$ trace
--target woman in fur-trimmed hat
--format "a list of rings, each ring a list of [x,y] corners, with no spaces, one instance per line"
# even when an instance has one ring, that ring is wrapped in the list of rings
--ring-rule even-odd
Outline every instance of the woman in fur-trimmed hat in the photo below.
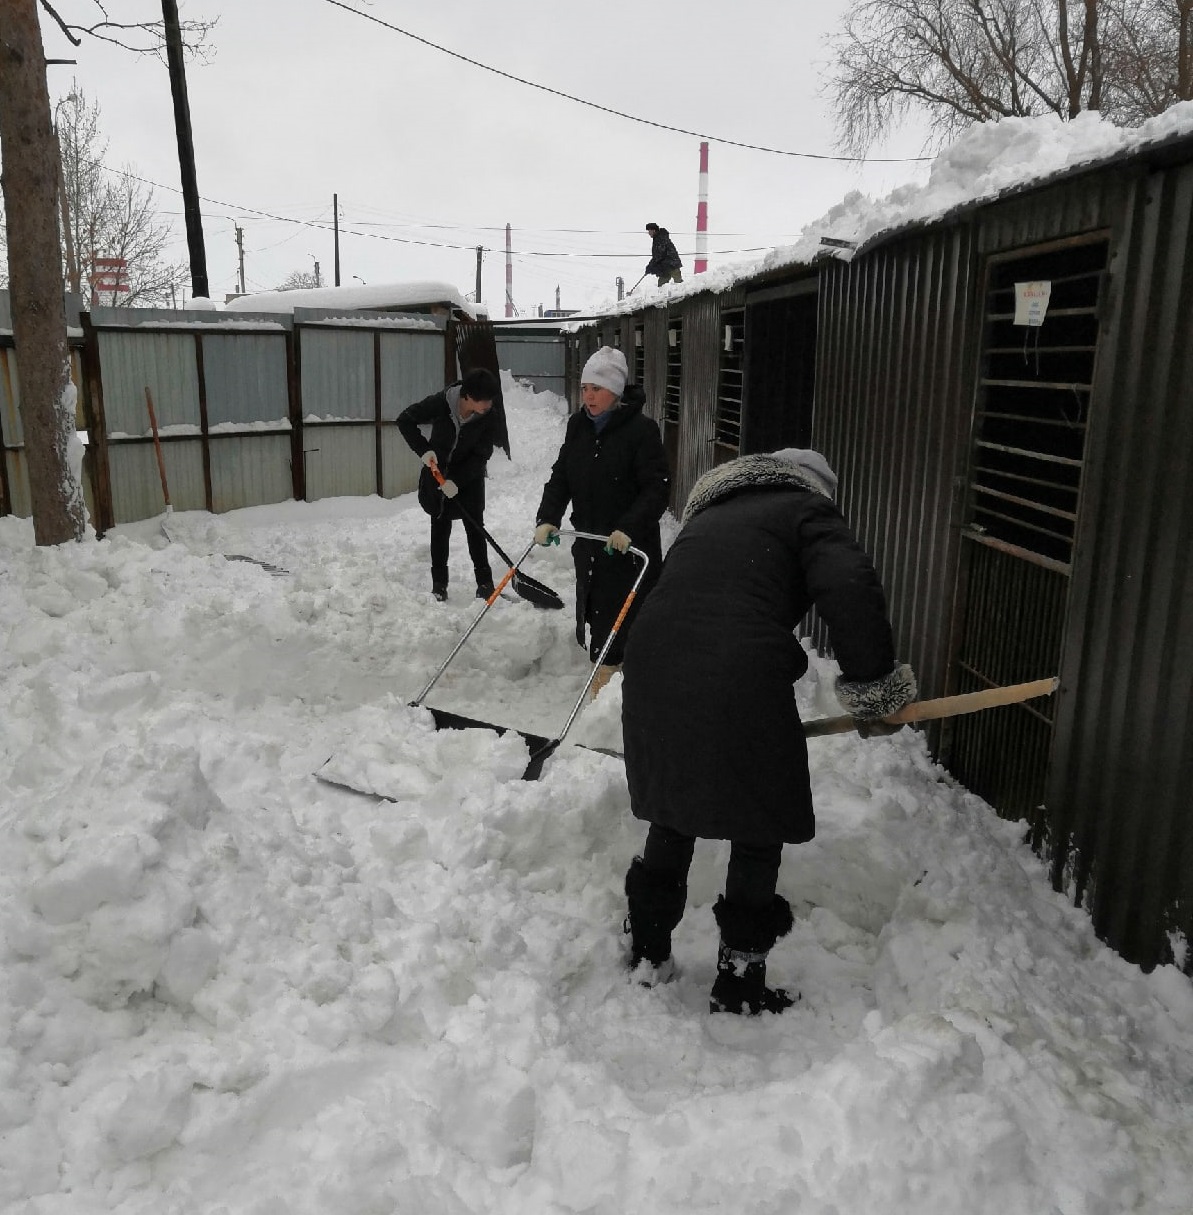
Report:
[[[568,421],[565,437],[544,488],[536,519],[535,540],[540,544],[558,543],[563,515],[570,502],[573,528],[608,537],[606,544],[580,539],[573,542],[576,583],[577,643],[584,645],[587,628],[589,656],[596,661],[637,575],[637,562],[627,551],[631,544],[649,556],[647,575],[592,684],[594,696],[619,667],[635,615],[658,576],[661,559],[660,519],[669,499],[669,467],[657,422],[642,413],[645,397],[640,387],[628,383],[628,366],[622,351],[605,345],[586,361],[581,376],[582,407]]]
[[[650,824],[642,856],[634,858],[626,877],[632,965],[638,980],[650,985],[671,971],[671,934],[685,911],[687,874],[696,838],[732,840],[725,890],[713,908],[720,933],[717,974],[709,1002],[712,1012],[781,1012],[794,1001],[787,991],[765,987],[765,955],[793,925],[789,903],[775,891],[784,844],[810,841],[815,831],[807,751],[791,685],[807,671],[809,661],[793,630],[813,606],[827,628],[841,672],[836,695],[859,723],[876,722],[916,698],[911,668],[897,664],[883,590],[873,565],[833,501],[837,479],[823,457],[814,451],[787,449],[775,453],[747,455],[717,467],[696,482],[651,599],[643,606],[625,655],[622,714],[624,747],[632,812]],[[890,732],[891,727],[858,725],[862,733]]]

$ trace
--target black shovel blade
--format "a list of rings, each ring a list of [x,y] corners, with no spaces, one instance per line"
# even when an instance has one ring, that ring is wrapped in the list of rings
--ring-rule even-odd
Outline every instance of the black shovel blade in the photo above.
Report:
[[[532,748],[528,764],[522,775],[522,779],[528,781],[538,780],[542,773],[543,766],[546,761],[557,749],[561,743],[562,739],[557,738],[550,740],[544,740],[543,745],[536,748]]]
[[[515,570],[510,585],[519,596],[538,608],[554,610],[562,609],[564,605],[562,600],[556,592],[549,587],[523,573],[519,570]]]
[[[522,780],[536,780],[541,773],[542,763],[559,745],[559,741],[521,731],[424,705],[432,715],[437,729],[486,729],[501,735],[510,732],[518,734],[527,744],[531,758]]]

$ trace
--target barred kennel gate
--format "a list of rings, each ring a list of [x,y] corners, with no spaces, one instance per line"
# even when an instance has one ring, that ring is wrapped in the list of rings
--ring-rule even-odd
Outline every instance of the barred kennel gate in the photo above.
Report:
[[[957,639],[950,684],[962,692],[1052,676],[1059,671],[1097,348],[1099,307],[1107,263],[1108,241],[1099,235],[992,257],[987,264],[980,374],[976,397],[966,525],[963,534]],[[1054,701],[1047,698],[950,720],[941,737],[941,754],[951,772],[1008,818],[1027,818],[1037,833],[1043,829],[1042,809],[1052,738]]]

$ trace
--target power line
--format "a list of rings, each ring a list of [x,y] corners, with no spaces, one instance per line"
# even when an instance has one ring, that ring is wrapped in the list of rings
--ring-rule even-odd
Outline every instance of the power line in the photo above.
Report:
[[[326,0],[329,4],[389,29],[435,50],[478,68],[509,80],[629,121],[719,144],[772,154],[829,161],[857,163],[903,163],[932,160],[931,156],[911,157],[870,157],[844,156],[784,150],[722,138],[646,119],[611,108],[514,75],[451,50],[372,15],[353,8],[341,0]]]
[[[200,201],[245,215],[252,215],[276,222],[302,226],[325,232],[334,232],[331,224],[280,215],[231,202],[200,196]],[[362,238],[445,249],[475,251],[476,243],[460,244],[360,231],[340,226],[340,235],[354,235]],[[558,258],[634,258],[640,256],[641,250],[626,252],[578,252],[514,249],[510,253],[527,257]],[[104,166],[106,170],[156,188],[176,193],[182,193],[178,188],[155,182],[127,170],[115,169]],[[749,248],[708,251],[710,256],[767,251],[775,246],[767,245]],[[467,228],[462,226],[456,230],[487,231],[485,227]]]

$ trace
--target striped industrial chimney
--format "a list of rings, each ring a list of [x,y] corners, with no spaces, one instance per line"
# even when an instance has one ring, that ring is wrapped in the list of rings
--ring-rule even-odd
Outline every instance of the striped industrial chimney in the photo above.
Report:
[[[707,248],[708,214],[707,204],[708,190],[708,142],[700,142],[698,202],[696,225],[696,256],[694,264],[694,273],[699,274],[707,271]]]

